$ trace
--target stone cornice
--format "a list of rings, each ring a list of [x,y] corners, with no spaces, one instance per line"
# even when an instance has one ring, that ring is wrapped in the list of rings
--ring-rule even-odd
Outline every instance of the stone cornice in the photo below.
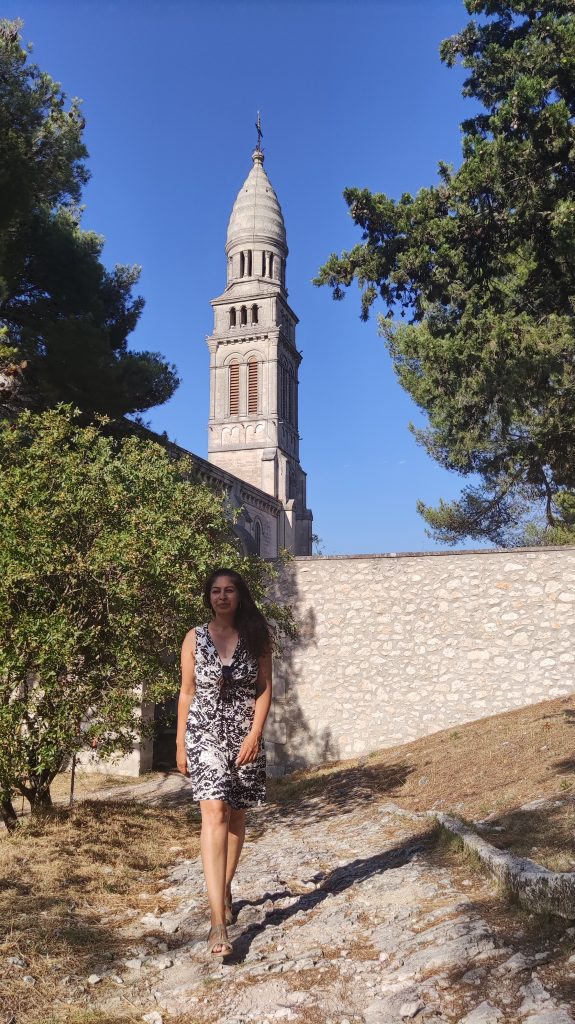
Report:
[[[575,553],[575,545],[567,545],[563,546],[552,546],[501,548],[443,550],[416,552],[395,552],[364,554],[307,555],[294,555],[294,561],[318,561],[337,560],[344,561],[361,560],[368,561],[376,559],[423,558],[475,556],[497,555],[511,557],[527,553],[544,554],[562,552]]]

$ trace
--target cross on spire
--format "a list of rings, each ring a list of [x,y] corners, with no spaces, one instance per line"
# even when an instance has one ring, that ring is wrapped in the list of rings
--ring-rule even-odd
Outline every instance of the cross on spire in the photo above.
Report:
[[[263,134],[261,128],[261,120],[260,113],[258,110],[257,115],[257,120],[255,125],[257,130],[258,135],[258,139],[256,149],[261,152],[261,141]]]

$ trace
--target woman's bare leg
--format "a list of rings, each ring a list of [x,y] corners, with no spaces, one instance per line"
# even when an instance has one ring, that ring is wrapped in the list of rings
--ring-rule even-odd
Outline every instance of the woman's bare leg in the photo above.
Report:
[[[228,900],[231,896],[231,884],[240,858],[245,836],[245,809],[235,810],[231,808],[228,823],[228,833],[226,875],[225,881]]]
[[[230,807],[225,801],[213,800],[200,801],[202,823],[200,844],[204,872],[210,905],[212,925],[225,923],[225,911],[224,904],[226,877],[226,866],[228,854],[228,827],[230,816]]]

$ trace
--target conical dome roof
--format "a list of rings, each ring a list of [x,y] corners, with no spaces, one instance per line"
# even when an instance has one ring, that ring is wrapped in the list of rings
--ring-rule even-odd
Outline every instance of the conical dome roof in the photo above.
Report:
[[[275,192],[263,167],[264,155],[260,149],[256,149],[252,155],[253,165],[234,203],[228,226],[226,252],[239,243],[253,243],[256,239],[277,245],[287,254],[286,232],[281,208]]]

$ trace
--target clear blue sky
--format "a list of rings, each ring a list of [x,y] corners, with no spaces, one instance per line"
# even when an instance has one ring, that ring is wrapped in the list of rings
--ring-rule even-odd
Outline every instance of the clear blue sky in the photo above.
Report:
[[[143,267],[140,289],[147,303],[131,345],[160,352],[177,365],[182,382],[172,401],[145,414],[153,429],[163,430],[185,447],[206,457],[208,402],[208,354],[205,338],[212,326],[211,300],[225,287],[225,232],[233,201],[250,168],[256,110],[261,110],[267,171],[279,197],[287,227],[289,301],[300,320],[297,339],[304,356],[300,372],[301,462],[308,475],[308,501],[326,554],[434,549],[415,510],[416,497],[432,504],[458,494],[461,481],[432,462],[408,432],[408,421],[424,422],[417,409],[396,382],[374,317],[365,325],[359,319],[359,293],[351,291],[342,303],[334,303],[328,290],[315,288],[310,281],[329,254],[360,241],[341,195],[345,186],[362,186],[394,196],[436,182],[438,160],[460,163],[460,121],[469,114],[469,102],[461,98],[462,71],[444,68],[437,53],[441,39],[461,29],[468,19],[462,0],[243,2],[234,0],[4,0],[3,16],[24,19],[23,39],[34,43],[34,60],[61,83],[68,96],[82,97],[92,178],[86,190],[83,225],[106,236],[105,263],[137,263]]]

